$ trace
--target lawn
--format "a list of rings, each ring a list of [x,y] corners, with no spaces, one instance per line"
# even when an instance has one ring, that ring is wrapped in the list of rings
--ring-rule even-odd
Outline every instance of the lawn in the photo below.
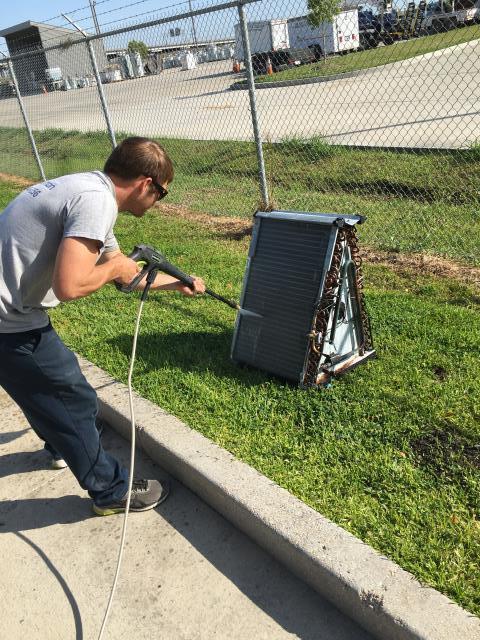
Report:
[[[478,147],[467,150],[448,150],[425,152],[349,148],[329,145],[321,138],[306,139],[292,138],[276,144],[264,143],[264,151],[269,188],[273,204],[279,208],[312,211],[333,211],[344,214],[359,213],[368,217],[368,224],[361,229],[362,242],[372,247],[393,252],[428,252],[476,265],[480,264],[478,249],[480,245],[480,153]],[[176,170],[176,179],[168,201],[207,214],[249,218],[260,205],[255,148],[253,143],[164,139],[163,143],[173,158]],[[48,178],[62,173],[101,168],[110,148],[107,134],[47,130],[34,133]],[[33,162],[25,133],[19,129],[0,128],[0,144],[10,152],[0,157],[0,171],[38,179],[38,172]]]
[[[480,38],[480,25],[473,25],[468,27],[452,30],[446,33],[441,33],[403,41],[399,41],[389,45],[363,51],[357,51],[339,56],[330,56],[326,60],[282,71],[270,76],[266,75],[256,77],[256,83],[302,79],[318,77],[323,77],[376,67],[412,58],[421,55],[433,52],[464,43]]]
[[[228,360],[235,312],[210,298],[187,299],[172,293],[151,294],[144,310],[134,375],[135,389],[251,465],[326,516],[400,564],[425,583],[435,587],[472,612],[480,615],[480,471],[480,313],[480,291],[451,279],[435,279],[417,272],[395,272],[390,266],[366,264],[365,268],[366,294],[378,359],[354,370],[327,389],[304,391],[257,371],[238,368]],[[248,247],[248,239],[230,240],[213,226],[170,217],[155,209],[142,220],[120,215],[116,234],[124,250],[129,251],[139,240],[159,247],[182,269],[202,275],[214,290],[238,299]],[[72,348],[125,383],[139,294],[122,295],[109,285],[91,297],[58,307],[51,315],[55,326]],[[16,190],[2,182],[0,189],[0,207],[4,206]]]

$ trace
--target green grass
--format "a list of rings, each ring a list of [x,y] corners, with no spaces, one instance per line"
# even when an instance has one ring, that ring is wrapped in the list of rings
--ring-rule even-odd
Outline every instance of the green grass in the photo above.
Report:
[[[207,299],[193,301],[166,294],[152,296],[145,310],[134,382],[137,391],[174,414],[318,510],[473,612],[480,613],[478,562],[480,554],[478,454],[475,465],[466,453],[478,443],[480,411],[480,336],[479,301],[468,287],[422,278],[403,278],[382,267],[369,267],[366,273],[368,301],[379,358],[322,391],[303,391],[256,371],[240,370],[228,361],[234,317],[230,309]],[[229,296],[238,296],[246,255],[246,245],[217,240],[204,229],[184,222],[164,221],[152,214],[144,221],[122,219],[118,235],[126,251],[139,239],[161,247],[172,260],[187,270],[202,274],[212,288]],[[69,344],[114,376],[125,381],[137,298],[118,295],[111,287],[90,298],[54,312],[54,321]]]
[[[480,243],[480,155],[475,144],[470,149],[427,152],[356,149],[330,145],[320,137],[310,139],[291,138],[277,144],[265,143],[264,152],[270,192],[276,207],[312,211],[333,211],[344,214],[357,213],[367,216],[369,222],[360,230],[363,242],[373,247],[390,251],[427,252],[479,265],[478,247]],[[253,143],[162,139],[174,161],[177,175],[167,200],[199,212],[249,218],[260,205],[255,148]],[[101,168],[110,148],[107,134],[46,130],[36,132],[37,143],[48,178],[69,172]],[[0,171],[34,178],[38,176],[23,130],[0,128],[0,144],[9,151],[0,158]]]
[[[474,25],[465,28],[457,29],[444,33],[435,34],[405,41],[399,41],[389,45],[363,51],[357,51],[339,56],[330,56],[326,60],[286,70],[270,76],[266,75],[257,77],[256,82],[266,82],[302,79],[316,77],[323,77],[376,67],[408,59],[480,38],[480,25]]]
[[[479,442],[480,428],[480,301],[478,291],[452,280],[438,280],[417,274],[401,275],[382,265],[365,265],[366,294],[378,359],[349,373],[328,389],[304,391],[255,370],[237,368],[228,359],[235,315],[231,309],[208,298],[187,299],[174,293],[151,294],[144,310],[134,375],[134,388],[282,486],[315,509],[388,556],[425,583],[435,587],[472,612],[480,615],[480,513]],[[139,240],[156,246],[183,269],[202,275],[213,290],[238,299],[249,242],[223,240],[210,227],[148,213],[143,220],[121,215],[115,231],[123,249],[129,251]],[[72,348],[125,383],[139,295],[123,295],[107,286],[92,296],[57,308],[51,315],[57,329]],[[12,187],[0,185],[0,205],[12,196]]]

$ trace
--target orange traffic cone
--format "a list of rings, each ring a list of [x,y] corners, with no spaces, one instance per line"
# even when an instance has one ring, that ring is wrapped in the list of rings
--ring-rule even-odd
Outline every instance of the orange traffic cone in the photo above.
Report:
[[[239,73],[240,71],[240,64],[238,60],[234,60],[233,63],[233,73]]]
[[[273,75],[273,69],[272,64],[270,58],[267,58],[266,67],[266,71],[267,75]]]

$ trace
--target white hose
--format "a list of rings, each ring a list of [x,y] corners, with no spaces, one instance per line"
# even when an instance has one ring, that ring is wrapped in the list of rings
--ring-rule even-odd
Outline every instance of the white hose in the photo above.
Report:
[[[127,521],[130,505],[131,493],[133,478],[135,450],[135,423],[132,388],[132,377],[136,353],[138,333],[139,333],[140,321],[144,303],[144,299],[140,301],[133,339],[133,343],[128,376],[128,385],[129,401],[131,421],[131,443],[130,464],[127,499],[120,545],[116,571],[107,607],[104,616],[101,628],[98,636],[98,640],[102,640],[113,600],[119,575],[123,553],[127,527]]]

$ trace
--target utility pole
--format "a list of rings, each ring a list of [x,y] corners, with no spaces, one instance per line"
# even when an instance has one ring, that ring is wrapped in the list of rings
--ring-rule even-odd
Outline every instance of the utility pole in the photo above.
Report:
[[[197,48],[197,40],[195,24],[194,18],[195,17],[191,16],[192,25],[192,29],[193,37],[194,47]],[[192,6],[192,2],[193,1],[189,0],[189,9],[191,13],[193,11]]]
[[[95,28],[96,34],[99,35],[100,33],[100,27],[97,18],[95,6],[96,2],[96,0],[89,0],[89,2],[91,10]]]

